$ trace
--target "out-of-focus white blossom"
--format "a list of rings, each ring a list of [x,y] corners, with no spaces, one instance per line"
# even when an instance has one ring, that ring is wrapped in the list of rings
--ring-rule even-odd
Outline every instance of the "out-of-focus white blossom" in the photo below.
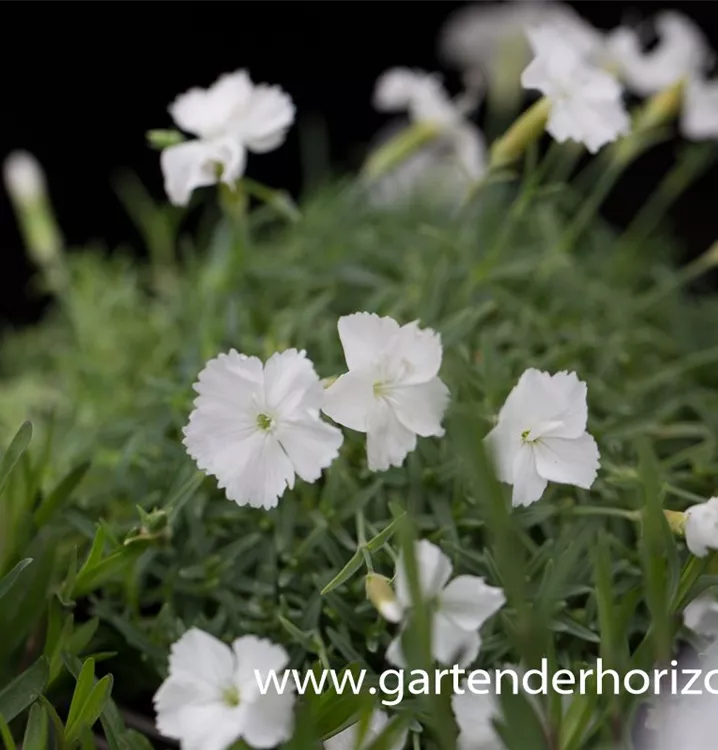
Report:
[[[689,79],[701,73],[711,61],[712,54],[706,38],[700,28],[686,16],[674,11],[667,11],[656,15],[655,24],[659,39],[658,45],[648,51],[643,50],[639,35],[634,28],[620,27],[612,32],[607,39],[607,55],[618,70],[620,76],[628,88],[642,96],[654,94],[683,79]]]
[[[692,140],[718,139],[718,80],[708,81],[695,77],[688,82],[685,87],[681,120],[681,130],[686,137]]]
[[[483,76],[494,77],[497,67],[509,67],[516,72],[516,83],[521,71],[529,63],[532,56],[527,34],[530,29],[548,23],[590,59],[601,55],[605,36],[585,20],[569,6],[559,2],[513,0],[509,2],[480,2],[461,8],[452,14],[443,28],[440,37],[440,50],[444,60],[465,71],[480,71]]]
[[[484,695],[473,693],[464,684],[462,693],[458,693],[452,696],[452,707],[459,730],[459,736],[457,740],[457,750],[502,750],[503,744],[497,734],[492,721],[499,716],[500,710],[495,696],[489,693]]]
[[[661,694],[654,697],[652,707],[644,729],[638,732],[634,742],[636,750],[714,750],[718,734],[718,713],[715,709],[718,686],[718,640],[695,660],[681,661],[676,668],[678,672],[678,693],[691,674],[687,672],[681,675],[683,669],[694,668],[700,671],[698,679],[691,687],[694,694],[672,694],[667,686],[671,683],[665,678],[661,683]],[[705,685],[710,682],[710,691]]]
[[[165,180],[165,189],[172,203],[186,206],[193,191],[197,188],[223,182],[232,187],[244,172],[247,151],[262,153],[275,149],[282,144],[295,116],[295,108],[290,97],[277,86],[254,84],[245,69],[221,76],[209,89],[194,88],[179,96],[169,107],[170,113],[179,129],[196,136],[195,140],[168,147],[161,152],[161,164]]]
[[[453,101],[445,89],[439,75],[405,68],[394,68],[384,73],[377,81],[374,94],[374,108],[384,112],[406,112],[413,125],[425,125],[436,130],[428,141],[404,156],[394,168],[374,183],[372,199],[379,205],[392,205],[421,194],[443,196],[465,195],[468,187],[482,177],[486,170],[486,148],[483,134],[466,116],[469,110],[476,102],[468,94]],[[396,133],[387,132],[387,136],[374,150],[375,154],[395,137]]]
[[[689,507],[685,513],[685,533],[686,543],[691,553],[698,557],[704,557],[712,550],[718,550],[718,497],[712,497],[708,501]]]
[[[535,57],[522,74],[522,83],[525,88],[538,90],[550,101],[550,109],[546,129],[559,142],[570,140],[584,144],[591,153],[595,153],[603,146],[630,132],[630,120],[622,99],[622,90],[616,79],[607,72],[587,62],[585,54],[554,26],[545,25],[528,31],[528,35]]]
[[[450,581],[453,569],[450,561],[440,548],[424,539],[415,543],[414,548],[421,595],[431,612],[431,641],[432,655],[439,663],[447,665],[459,664],[465,666],[475,660],[480,650],[481,642],[479,631],[482,625],[504,605],[506,600],[502,590],[487,584],[482,577],[462,575]],[[405,617],[409,613],[413,604],[403,553],[397,561],[395,580],[397,600]],[[386,657],[389,662],[403,668],[406,664],[399,635],[389,646]]]
[[[718,600],[713,596],[706,594],[692,601],[685,609],[683,613],[683,619],[686,627],[699,635],[712,639],[718,637]]]

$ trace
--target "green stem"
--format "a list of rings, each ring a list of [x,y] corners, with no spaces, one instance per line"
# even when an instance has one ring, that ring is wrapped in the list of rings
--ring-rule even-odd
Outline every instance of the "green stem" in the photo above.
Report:
[[[715,149],[708,150],[701,147],[689,147],[682,152],[681,157],[663,179],[637,214],[626,230],[616,249],[616,255],[620,258],[630,245],[634,249],[645,241],[660,222],[668,209],[693,182],[711,166],[717,155]]]
[[[557,249],[559,254],[569,252],[580,238],[583,232],[594,218],[603,202],[628,164],[612,161],[603,172],[595,184],[594,188],[588,198],[583,204],[572,224],[568,228],[560,241]]]
[[[641,515],[640,511],[609,507],[584,505],[580,506],[575,506],[570,509],[571,514],[579,516],[597,516],[618,517],[637,522],[641,520]]]
[[[691,492],[665,483],[664,488],[667,493],[690,501],[694,503],[705,503],[707,499]]]

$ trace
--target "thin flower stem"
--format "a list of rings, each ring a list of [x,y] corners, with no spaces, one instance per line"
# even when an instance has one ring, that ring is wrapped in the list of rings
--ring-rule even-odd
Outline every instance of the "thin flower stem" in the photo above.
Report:
[[[711,166],[716,157],[716,153],[712,148],[709,153],[701,147],[685,149],[680,158],[659,184],[625,231],[615,253],[619,257],[630,247],[635,248],[644,242],[660,222],[668,209],[692,183]]]
[[[705,503],[707,499],[692,492],[667,484],[664,487],[667,493],[690,501],[694,503]]]
[[[574,506],[569,510],[573,515],[586,516],[599,516],[618,517],[633,521],[640,521],[641,516],[640,511],[623,509],[619,508],[583,505],[584,506]]]
[[[593,219],[607,196],[628,164],[612,161],[607,167],[596,182],[593,190],[579,211],[573,223],[568,227],[558,245],[558,254],[568,253],[574,246],[584,231]]]
[[[370,573],[374,571],[370,552],[367,546],[366,531],[366,522],[363,511],[358,511],[356,515],[357,537],[358,543],[367,569]]]

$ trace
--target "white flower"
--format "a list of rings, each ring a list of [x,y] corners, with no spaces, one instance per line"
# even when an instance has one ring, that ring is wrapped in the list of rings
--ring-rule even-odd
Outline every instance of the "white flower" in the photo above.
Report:
[[[453,126],[462,120],[462,114],[443,87],[440,75],[406,68],[393,68],[382,74],[376,82],[374,94],[374,106],[378,111],[389,112],[408,111],[411,121],[435,123],[440,126]]]
[[[549,481],[572,485],[589,489],[594,481],[599,465],[599,453],[595,440],[586,431],[588,413],[586,383],[579,381],[575,373],[561,372],[553,375],[530,368],[524,372],[500,411],[497,424],[485,439],[495,459],[499,480],[513,486],[512,502],[514,506],[528,505],[540,499]]]
[[[710,550],[718,550],[718,497],[714,497],[703,503],[695,505],[685,510],[685,537],[688,548],[692,554],[698,557],[705,557]]]
[[[525,88],[538,90],[546,96],[550,103],[550,111],[546,129],[557,142],[569,140],[583,143],[591,153],[595,153],[603,146],[630,132],[630,120],[622,100],[622,91],[618,82],[609,73],[590,64],[579,47],[563,36],[558,28],[551,26],[543,26],[527,32],[535,57],[522,74],[522,84]]]
[[[683,618],[685,626],[696,633],[709,638],[715,638],[718,634],[718,601],[713,597],[709,595],[705,595],[692,601],[685,609],[683,613]]]
[[[440,664],[466,666],[476,659],[482,642],[478,631],[482,625],[502,607],[506,600],[502,590],[486,584],[483,578],[469,575],[461,575],[449,583],[453,568],[447,556],[435,545],[425,540],[415,542],[415,554],[422,597],[431,609],[431,625],[432,655]],[[403,554],[397,561],[395,581],[397,599],[405,618],[413,604]],[[405,666],[400,634],[389,646],[386,657],[389,662],[399,667]]]
[[[378,79],[374,94],[374,105],[377,110],[388,112],[407,111],[411,122],[432,124],[440,130],[436,139],[414,154],[415,160],[407,159],[396,171],[403,170],[407,182],[432,180],[436,184],[445,181],[449,187],[458,183],[466,185],[481,178],[486,170],[486,150],[484,138],[480,130],[466,118],[466,110],[472,105],[468,100],[456,102],[451,99],[443,86],[440,75],[402,68],[395,68],[386,72]],[[443,174],[437,179],[434,172],[437,166]],[[405,192],[396,187],[395,191],[401,194]]]
[[[388,725],[389,720],[385,713],[379,710],[375,710],[370,717],[368,726],[360,744],[358,745],[360,726],[360,722],[355,723],[324,742],[324,750],[366,750]],[[405,729],[396,740],[386,750],[401,750],[406,743],[408,733]]]
[[[254,636],[247,636],[236,639],[230,647],[204,631],[194,628],[188,631],[172,646],[169,662],[169,675],[154,697],[158,731],[166,737],[179,740],[182,750],[224,750],[241,738],[252,748],[272,748],[289,739],[292,735],[294,694],[290,680],[281,695],[272,684],[263,696],[255,671],[259,672],[262,680],[266,680],[272,669],[280,676],[288,661],[288,655],[282,647]]]
[[[340,430],[321,420],[320,412],[324,391],[312,364],[303,351],[290,349],[271,356],[264,365],[257,357],[248,357],[233,350],[209,361],[199,375],[194,387],[199,395],[184,431],[184,444],[199,468],[216,477],[229,498],[239,505],[274,508],[286,488],[293,489],[295,474],[307,482],[315,482],[338,454],[343,438]]]
[[[161,164],[165,179],[165,189],[172,203],[179,205],[186,205],[194,189],[214,184],[221,181],[232,187],[244,172],[247,150],[257,153],[267,152],[281,145],[294,119],[295,108],[290,97],[278,87],[253,83],[245,69],[221,76],[209,89],[194,88],[179,96],[169,107],[169,111],[178,127],[188,133],[195,135],[197,139],[166,148],[161,155]]]
[[[500,750],[503,746],[498,737],[492,720],[499,717],[500,710],[494,695],[488,693],[484,695],[473,693],[464,684],[462,693],[458,693],[452,696],[452,707],[459,730],[459,736],[457,742],[457,750]]]
[[[607,42],[609,56],[619,70],[620,75],[630,89],[642,96],[650,95],[668,87],[682,79],[692,77],[707,67],[711,58],[710,48],[702,30],[687,17],[677,12],[667,11],[657,15],[655,24],[660,40],[657,46],[648,52],[642,50],[639,36],[633,28],[620,27],[612,32]]]
[[[349,372],[341,376],[327,389],[323,411],[339,424],[367,434],[367,453],[369,469],[376,471],[386,470],[391,466],[401,466],[407,454],[415,448],[417,436],[443,436],[441,422],[449,400],[449,391],[438,377],[442,356],[441,336],[430,329],[420,330],[417,321],[401,326],[391,318],[362,312],[339,318],[338,329]]]
[[[531,61],[531,50],[525,35],[532,27],[543,24],[550,24],[588,56],[594,56],[602,49],[604,35],[593,27],[569,6],[558,2],[516,0],[512,2],[493,3],[485,2],[469,5],[458,10],[450,17],[442,31],[440,41],[442,56],[450,63],[465,71],[478,70],[485,76],[492,76],[502,68],[516,68],[516,81],[521,70]]]
[[[698,659],[680,660],[677,667],[679,690],[678,694],[672,694],[665,679],[661,685],[660,696],[656,697],[645,728],[653,731],[638,732],[635,741],[635,750],[713,750],[716,746],[716,737],[718,733],[718,713],[715,709],[718,680],[711,672],[718,671],[718,641],[709,647]],[[687,684],[693,667],[700,679],[691,686]],[[690,687],[688,692],[682,693],[683,687]]]
[[[718,81],[706,81],[696,78],[689,81],[686,85],[682,111],[681,126],[682,131],[686,137],[693,140],[718,139]]]

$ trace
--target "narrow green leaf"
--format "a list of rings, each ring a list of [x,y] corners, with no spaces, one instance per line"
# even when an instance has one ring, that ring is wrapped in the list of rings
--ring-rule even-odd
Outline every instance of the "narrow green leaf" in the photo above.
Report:
[[[364,563],[364,559],[361,550],[357,550],[344,567],[322,590],[320,594],[325,595],[337,588],[347,581],[361,568]]]
[[[19,429],[5,452],[0,460],[0,494],[1,494],[13,470],[28,447],[32,436],[32,426],[30,422],[25,422]]]
[[[366,547],[372,552],[378,551],[380,549],[390,540],[397,531],[405,513],[402,513],[401,515],[395,518],[390,524],[374,537],[366,543]]]
[[[32,704],[43,692],[47,683],[49,671],[48,660],[43,656],[24,672],[17,677],[0,691],[0,715],[10,722]]]
[[[68,743],[70,741],[69,734],[70,727],[78,724],[84,706],[88,699],[93,688],[94,678],[95,662],[93,658],[88,658],[84,662],[78,676],[66,722],[68,738]]]
[[[29,564],[33,562],[33,558],[25,558],[16,564],[0,581],[0,600],[7,594],[16,582],[22,572]]]
[[[37,702],[31,706],[22,745],[23,750],[47,750],[48,746],[49,732],[49,724],[48,715],[42,703]]]
[[[85,729],[91,729],[99,718],[110,696],[113,684],[113,679],[112,675],[106,675],[95,684],[82,706],[74,723],[72,723],[68,720],[66,730],[66,742],[69,744],[80,738],[81,732]]]

